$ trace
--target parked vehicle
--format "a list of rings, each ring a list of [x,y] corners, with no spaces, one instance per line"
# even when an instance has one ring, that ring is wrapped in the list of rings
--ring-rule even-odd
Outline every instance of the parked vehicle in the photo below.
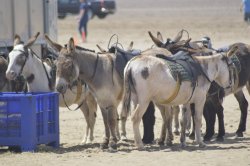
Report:
[[[31,0],[27,1],[13,0],[1,0],[0,11],[0,55],[5,57],[8,55],[9,51],[13,49],[13,43],[15,34],[18,34],[25,42],[32,36],[39,32],[42,34],[46,33],[52,38],[57,40],[57,0]],[[41,57],[47,44],[43,38],[41,34],[32,48],[37,54]]]
[[[114,0],[88,0],[87,2],[89,6],[89,17],[94,17],[95,15],[99,18],[105,18],[108,14],[112,14],[115,12],[116,8],[116,4]],[[67,14],[78,14],[79,12],[80,3],[79,0],[58,0],[58,18],[65,18]]]

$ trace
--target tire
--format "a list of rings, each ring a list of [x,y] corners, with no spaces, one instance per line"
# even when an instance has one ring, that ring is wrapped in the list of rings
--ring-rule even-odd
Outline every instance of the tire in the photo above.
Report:
[[[104,19],[107,15],[107,13],[103,13],[96,15],[99,17],[97,18]]]
[[[66,14],[64,13],[58,13],[58,18],[60,19],[64,19],[66,16]]]

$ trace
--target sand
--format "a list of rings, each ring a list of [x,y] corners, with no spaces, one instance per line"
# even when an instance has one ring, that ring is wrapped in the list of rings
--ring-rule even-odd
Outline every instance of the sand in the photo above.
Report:
[[[128,142],[118,142],[118,151],[114,153],[100,150],[99,147],[104,132],[104,128],[100,109],[97,113],[97,118],[94,135],[95,137],[95,143],[88,145],[80,145],[85,129],[86,124],[83,115],[80,111],[70,111],[64,108],[60,108],[60,149],[54,149],[49,147],[39,146],[38,150],[34,153],[27,152],[23,153],[14,153],[4,149],[0,149],[0,165],[23,165],[27,166],[32,165],[81,165],[120,166],[134,165],[138,166],[143,165],[176,165],[180,166],[193,165],[214,165],[218,166],[233,165],[245,166],[250,165],[250,147],[249,116],[247,123],[247,130],[244,134],[244,138],[240,139],[234,139],[234,134],[238,126],[240,115],[239,105],[233,95],[226,97],[224,102],[225,124],[226,134],[224,143],[213,141],[207,144],[207,148],[200,148],[196,145],[191,140],[187,139],[188,145],[185,149],[179,148],[179,136],[175,136],[173,147],[161,147],[156,144],[151,145],[147,145],[145,150],[141,151],[136,150],[133,141],[133,133],[130,119],[127,126]],[[90,49],[96,49],[96,43],[107,49],[109,39],[113,34],[117,34],[119,42],[126,48],[131,41],[134,41],[134,47],[142,50],[151,47],[153,44],[147,33],[150,29],[155,35],[158,30],[163,34],[164,38],[170,37],[172,38],[182,29],[186,29],[193,40],[198,40],[204,36],[208,36],[212,39],[213,45],[216,48],[236,42],[241,42],[250,43],[250,26],[243,22],[243,17],[239,10],[240,6],[240,0],[150,0],[142,0],[138,1],[130,0],[117,0],[117,9],[116,13],[102,20],[95,18],[90,21],[88,26],[89,32],[87,43],[81,43],[78,36],[75,16],[69,16],[62,20],[58,20],[58,42],[62,44],[67,43],[69,37],[75,37],[78,44]],[[158,139],[162,120],[158,110],[156,113],[155,135]],[[203,118],[203,124],[202,131],[204,131],[205,124]],[[250,98],[245,92],[248,102]]]

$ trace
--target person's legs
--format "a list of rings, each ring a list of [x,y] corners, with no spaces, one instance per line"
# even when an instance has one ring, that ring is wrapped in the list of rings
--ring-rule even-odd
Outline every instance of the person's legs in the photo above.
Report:
[[[244,13],[244,21],[246,22],[250,22],[250,13]]]
[[[85,38],[87,38],[87,20],[84,25]]]
[[[87,24],[88,20],[82,19],[80,22],[79,31],[83,42],[85,42],[87,37]]]
[[[78,29],[79,31],[80,36],[82,36],[82,34],[83,22],[84,21],[80,20]]]
[[[250,13],[246,13],[247,17],[246,15],[247,19],[246,17],[247,22],[249,22],[250,24]]]

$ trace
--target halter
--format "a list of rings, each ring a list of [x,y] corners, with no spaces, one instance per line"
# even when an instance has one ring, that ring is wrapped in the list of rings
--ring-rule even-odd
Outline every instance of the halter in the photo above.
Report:
[[[20,72],[19,72],[17,77],[20,77],[23,71],[23,69],[27,61],[29,55],[27,51],[20,50],[16,49],[11,50],[14,51],[18,51],[22,53],[21,55],[24,55],[25,57],[24,63],[22,64]]]
[[[21,67],[20,73],[19,71],[17,78],[16,79],[16,80],[20,79],[25,65],[28,59],[29,54],[28,51],[19,50],[17,49],[13,49],[13,51],[18,51],[22,53],[23,54],[20,54],[25,56],[25,60]],[[35,55],[37,59],[38,57],[39,61],[40,59],[44,70],[49,84],[49,88],[51,89],[52,88],[52,84],[51,79],[50,79],[47,71],[44,64],[43,63],[43,62],[40,58],[34,51],[30,49],[32,55]],[[27,79],[28,78],[24,79],[27,80]]]
[[[76,82],[77,86],[77,95],[74,102],[75,103],[79,100],[82,94],[82,81],[79,79],[75,80],[77,81],[73,81]],[[64,103],[68,109],[68,110],[72,111],[76,111],[77,110],[83,105],[84,101],[83,99],[82,101],[76,108],[72,110],[67,103],[65,99],[65,98],[64,94],[60,93],[62,95]],[[86,86],[84,86],[85,88],[85,93],[87,88],[86,82],[84,85]],[[71,90],[72,86],[69,88],[73,93],[73,91]]]

